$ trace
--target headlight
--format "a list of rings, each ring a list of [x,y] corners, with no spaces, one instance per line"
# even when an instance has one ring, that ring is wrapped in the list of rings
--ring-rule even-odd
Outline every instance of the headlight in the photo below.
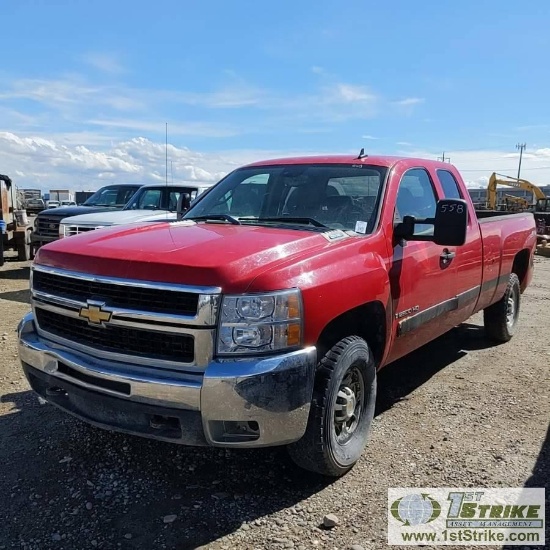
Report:
[[[219,325],[217,349],[218,354],[246,354],[279,350],[298,347],[302,342],[301,295],[298,289],[265,294],[257,294],[233,296],[229,295],[223,298]]]

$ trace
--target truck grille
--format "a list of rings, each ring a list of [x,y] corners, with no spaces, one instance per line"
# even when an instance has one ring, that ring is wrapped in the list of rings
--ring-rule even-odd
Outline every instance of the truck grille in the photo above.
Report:
[[[96,227],[85,226],[71,225],[65,225],[64,228],[64,236],[67,237],[76,235],[90,231],[96,229]]]
[[[53,217],[39,216],[37,219],[37,226],[36,233],[37,233],[43,236],[52,237],[58,238],[59,234],[60,217]]]
[[[34,270],[33,275],[33,290],[82,302],[89,300],[105,301],[109,306],[139,310],[158,313],[158,312],[193,316],[197,313],[199,294],[179,292],[153,288],[145,288],[137,286],[113,284],[63,276],[42,271]]]
[[[217,287],[187,286],[156,282],[88,275],[35,264],[32,268],[31,287],[31,301],[39,334],[54,341],[92,356],[103,358],[109,353],[117,353],[115,360],[127,363],[131,369],[142,367],[174,369],[187,368],[205,369],[214,354],[217,321],[221,298],[221,289]]]
[[[37,307],[36,312],[38,324],[42,330],[62,338],[104,351],[139,355],[149,358],[185,362],[192,362],[194,358],[194,348],[193,337],[186,334],[158,332],[110,325],[106,327],[92,326],[85,321],[73,318]]]

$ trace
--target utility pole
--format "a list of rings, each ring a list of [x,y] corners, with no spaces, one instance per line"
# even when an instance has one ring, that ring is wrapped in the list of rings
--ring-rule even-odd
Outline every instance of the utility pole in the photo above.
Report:
[[[450,162],[450,158],[449,157],[445,157],[445,153],[444,151],[441,157],[438,157],[438,160],[444,162]]]
[[[516,148],[520,151],[519,164],[518,169],[518,173],[517,178],[520,179],[520,172],[521,168],[522,156],[523,151],[526,147],[526,143],[520,144],[519,142],[516,146]]]
[[[165,158],[166,156],[165,163],[166,184],[167,186],[168,184],[168,125],[166,121],[166,126],[165,147]]]

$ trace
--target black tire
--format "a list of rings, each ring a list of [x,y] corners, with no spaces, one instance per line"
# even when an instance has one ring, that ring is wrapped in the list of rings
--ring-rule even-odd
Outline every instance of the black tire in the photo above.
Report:
[[[497,302],[484,310],[484,325],[487,336],[492,340],[496,342],[503,343],[508,342],[514,334],[516,329],[520,310],[520,283],[516,273],[511,273],[506,290],[502,298]]]
[[[338,477],[350,470],[359,459],[368,440],[374,415],[376,396],[376,370],[372,354],[368,345],[363,339],[357,336],[351,336],[343,339],[331,348],[321,360],[318,365],[308,423],[304,436],[298,441],[288,446],[289,455],[297,465],[307,470],[331,477]],[[358,404],[349,394],[359,394]],[[350,415],[350,419],[344,422],[344,415]]]
[[[1,231],[0,232],[0,267],[4,265],[4,237]]]

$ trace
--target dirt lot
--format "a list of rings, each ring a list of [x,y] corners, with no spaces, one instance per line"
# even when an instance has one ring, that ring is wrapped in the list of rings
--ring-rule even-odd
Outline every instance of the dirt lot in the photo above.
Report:
[[[339,481],[327,481],[295,469],[282,450],[228,452],[224,450],[183,448],[103,431],[88,426],[49,405],[39,405],[25,381],[18,363],[15,330],[18,321],[29,308],[28,265],[9,261],[0,271],[0,465],[0,549],[171,548],[181,549],[203,547],[215,549],[289,548],[366,549],[386,548],[386,504],[388,487],[498,486],[543,486],[548,483],[550,458],[548,427],[550,415],[550,259],[537,258],[535,279],[523,298],[519,332],[509,344],[493,348],[484,338],[479,315],[442,338],[387,369],[380,377],[379,400],[371,443],[357,467]],[[319,527],[327,513],[337,514],[341,524],[327,531]]]

